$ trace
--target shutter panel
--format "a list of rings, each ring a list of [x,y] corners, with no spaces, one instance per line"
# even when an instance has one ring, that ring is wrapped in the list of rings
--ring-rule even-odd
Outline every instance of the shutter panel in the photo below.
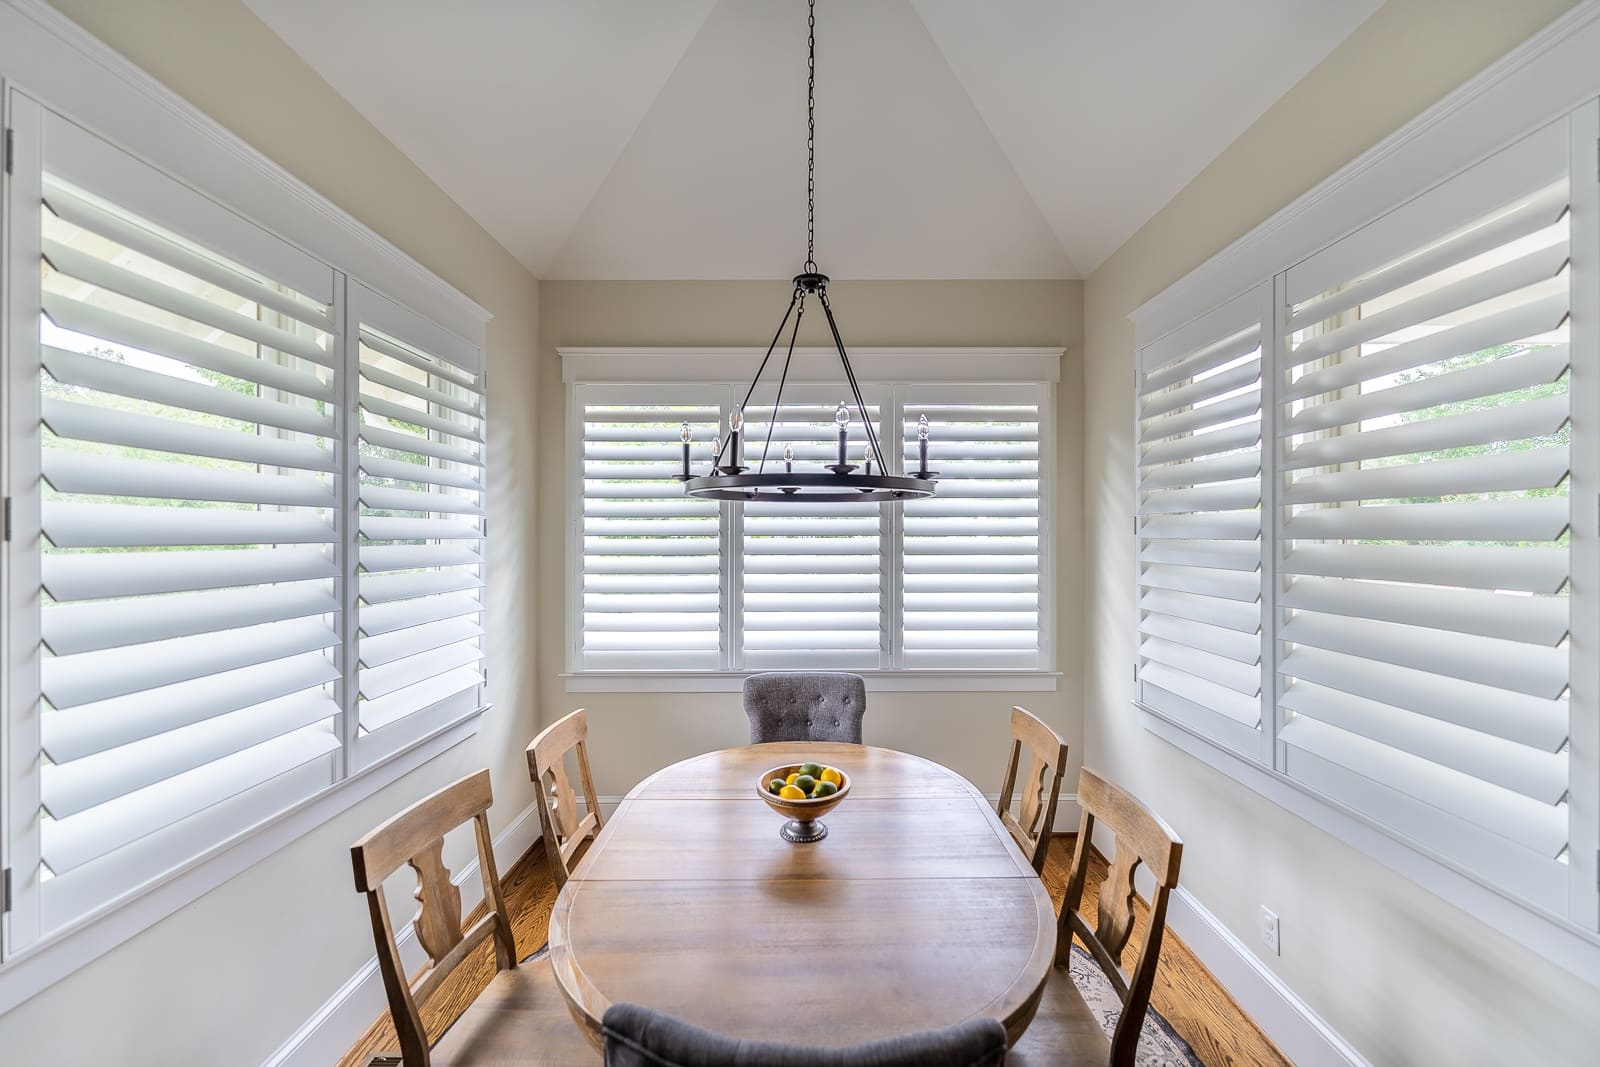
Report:
[[[399,339],[363,318],[359,333],[358,648],[355,674],[362,759],[370,760],[416,732],[478,708],[483,704],[483,588],[485,395],[480,369],[466,365],[468,353],[426,351]],[[363,293],[365,313],[379,318],[388,307]]]
[[[918,416],[927,416],[929,427],[928,468],[939,473],[936,496],[902,504],[904,539],[902,608],[903,632],[902,664],[907,667],[1030,669],[1043,667],[1040,636],[1040,565],[1041,412],[1039,387],[977,386],[957,389],[909,386],[902,389],[902,463],[906,473],[919,469]]]
[[[882,665],[881,570],[882,505],[875,503],[792,503],[750,502],[737,505],[742,509],[743,588],[741,650],[743,668],[876,669]],[[771,408],[748,408],[744,464],[760,470],[764,449],[766,470],[783,470],[785,448],[793,448],[796,469],[816,469],[838,462],[836,411],[838,398],[790,386],[772,429],[770,449],[766,444]],[[861,466],[866,448],[866,434],[852,400],[847,404],[851,417],[848,462]],[[881,410],[868,389],[867,410],[883,440]],[[874,471],[883,471],[880,457],[874,461]]]
[[[1252,759],[1260,758],[1262,668],[1262,329],[1259,316],[1266,297],[1253,292],[1141,351],[1138,379],[1138,510],[1136,520],[1139,607],[1138,692],[1143,705]]]
[[[1288,775],[1536,903],[1564,910],[1568,837],[1569,525],[1571,464],[1568,321],[1570,302],[1568,185],[1565,175],[1529,165],[1512,184],[1482,182],[1470,171],[1353,234],[1288,273],[1289,331],[1283,350],[1281,571],[1284,577],[1280,706]]]
[[[683,393],[683,403],[671,403],[673,389],[639,389],[608,392],[601,387],[579,387],[577,406],[583,417],[581,484],[582,581],[577,660],[581,669],[718,669],[720,662],[719,504],[685,497],[677,477],[682,471],[681,424],[688,421],[692,432],[691,460],[697,474],[710,468],[723,410],[704,401],[722,391],[714,386]]]
[[[42,185],[40,358],[41,590],[40,836],[42,929],[51,930],[330,784],[334,768],[337,663],[334,460],[340,445],[330,405],[339,394],[330,269],[168,179],[146,171],[133,206],[112,177],[139,165],[77,128],[51,119]],[[158,204],[164,218],[193,214],[197,228],[182,234],[142,213]]]

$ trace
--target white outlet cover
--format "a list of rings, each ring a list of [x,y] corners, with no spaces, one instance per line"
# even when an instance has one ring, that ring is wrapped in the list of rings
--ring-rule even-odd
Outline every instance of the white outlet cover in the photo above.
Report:
[[[1279,922],[1278,915],[1264,906],[1261,909],[1261,937],[1263,942],[1271,951],[1275,955],[1280,953]]]

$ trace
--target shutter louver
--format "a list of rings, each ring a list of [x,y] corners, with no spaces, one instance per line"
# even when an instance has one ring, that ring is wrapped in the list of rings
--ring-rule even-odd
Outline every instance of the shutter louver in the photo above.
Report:
[[[927,416],[930,432],[928,468],[939,474],[936,496],[903,504],[904,551],[902,664],[908,668],[1033,669],[1042,668],[1040,632],[1040,512],[1041,446],[1038,390],[982,386],[947,394],[925,387],[905,390],[901,429],[903,470],[914,473],[919,465],[918,416]]]
[[[576,654],[581,668],[636,670],[688,669],[715,670],[720,666],[720,508],[715,502],[688,499],[676,477],[682,470],[681,424],[688,421],[692,434],[691,457],[694,471],[704,471],[710,464],[724,413],[716,406],[666,403],[605,403],[599,393],[579,389],[583,425],[581,469],[582,537],[581,644]]]
[[[1240,324],[1234,314],[1215,325],[1203,319],[1194,329],[1142,352],[1138,396],[1138,451],[1139,695],[1143,704],[1253,759],[1259,755],[1262,681],[1262,347],[1259,321]]]
[[[1285,770],[1292,777],[1541,905],[1563,908],[1567,889],[1568,612],[1570,428],[1568,320],[1570,301],[1568,182],[1532,171],[1521,188],[1468,197],[1446,185],[1379,220],[1289,272],[1289,334],[1283,347],[1280,571],[1285,579],[1280,739],[1287,747]],[[1412,220],[1449,217],[1452,228],[1427,230]],[[1454,210],[1434,217],[1426,212],[1444,201]]]
[[[744,584],[742,620],[742,666],[748,669],[876,669],[882,665],[881,592],[881,505],[874,503],[783,503],[757,502],[742,503]],[[766,470],[782,470],[785,448],[793,448],[794,462],[810,470],[838,462],[836,403],[790,388],[766,448],[770,408],[745,409],[749,421],[743,462],[756,470],[766,449]],[[866,445],[859,414],[851,401],[851,443],[847,462],[861,466]],[[880,428],[883,422],[878,405],[868,400],[867,413]],[[882,457],[875,459],[873,469],[882,472]]]
[[[96,170],[81,161],[115,151],[64,125],[53,141],[75,165],[43,177],[40,350],[42,592],[40,826],[43,926],[52,929],[195,853],[254,824],[333,781],[336,705],[335,489],[337,352],[329,304],[332,272],[237,218],[226,232],[250,238],[227,252],[174,232],[95,190]],[[258,254],[267,263],[295,262],[321,291],[301,293],[271,273],[244,266]],[[170,206],[195,196],[174,183],[162,193]]]
[[[371,735],[404,722],[446,720],[482,706],[484,485],[485,397],[481,374],[444,356],[413,347],[363,321],[358,341],[359,369],[358,645],[356,675],[361,748],[385,745]]]

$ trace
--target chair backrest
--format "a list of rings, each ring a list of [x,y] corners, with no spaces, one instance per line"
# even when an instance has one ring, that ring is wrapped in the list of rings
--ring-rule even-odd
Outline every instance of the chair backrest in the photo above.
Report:
[[[557,886],[564,886],[570,874],[572,859],[585,840],[598,833],[603,824],[587,757],[587,721],[585,709],[578,709],[543,730],[527,748],[529,771],[534,785],[546,850]],[[566,755],[575,749],[587,814],[580,819],[577,813],[577,799],[566,768]]]
[[[1166,822],[1125,791],[1086,768],[1081,771],[1076,799],[1083,811],[1058,931],[1056,965],[1065,968],[1075,933],[1081,939],[1122,1000],[1123,1009],[1112,1039],[1110,1063],[1115,1067],[1132,1067],[1155,974],[1170,893],[1177,885],[1183,843]],[[1114,836],[1115,846],[1098,897],[1096,924],[1092,931],[1079,912],[1086,881],[1095,824],[1104,823]],[[1141,863],[1149,869],[1155,881],[1147,932],[1134,965],[1124,974],[1120,960],[1134,928],[1134,872]]]
[[[859,675],[840,672],[769,672],[748,676],[743,683],[743,704],[750,726],[751,744],[790,741],[828,741],[860,744],[862,740],[862,720],[866,710],[865,680]]]
[[[428,1067],[429,1045],[419,1008],[462,961],[487,938],[494,941],[498,970],[516,967],[514,939],[496,868],[486,813],[493,801],[489,773],[485,768],[426,797],[362,837],[351,849],[356,889],[367,897],[380,968],[405,1067]],[[467,930],[462,929],[461,896],[441,858],[444,834],[469,820],[473,821],[481,876],[489,911]],[[420,907],[413,921],[417,940],[427,954],[430,964],[414,982],[407,982],[383,890],[383,881],[403,864],[413,867],[418,882],[414,895]]]
[[[602,1022],[605,1067],[1001,1067],[1007,1049],[1005,1027],[995,1018],[978,1017],[948,1028],[844,1047],[789,1046],[770,1042],[742,1041],[706,1030],[671,1016],[635,1004],[617,1003],[607,1009]]]
[[[1068,752],[1068,746],[1055,731],[1023,708],[1013,706],[1010,720],[1011,750],[997,805],[999,816],[1037,872],[1042,873],[1047,855]],[[1027,770],[1021,778],[1021,797],[1016,817],[1011,814],[1012,797],[1017,784],[1024,748],[1029,755]]]

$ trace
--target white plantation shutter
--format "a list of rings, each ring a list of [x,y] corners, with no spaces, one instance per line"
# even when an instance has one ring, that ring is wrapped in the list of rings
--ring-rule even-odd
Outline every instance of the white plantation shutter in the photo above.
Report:
[[[692,473],[703,476],[747,383],[651,384],[619,378],[612,382],[573,381],[572,494],[584,504],[571,518],[570,657],[572,671],[950,670],[1042,670],[1050,668],[1044,620],[1050,437],[1050,384],[1037,382],[918,385],[863,384],[863,397],[895,474],[916,470],[918,414],[932,420],[931,466],[942,474],[934,500],[887,505],[873,502],[714,502],[688,499],[677,476],[682,473],[681,423],[692,425]],[[745,411],[741,461],[750,468],[783,471],[785,449],[793,449],[795,471],[817,470],[837,462],[837,385],[789,380],[768,446],[770,408],[755,400]],[[867,440],[852,397],[847,460],[861,466]],[[592,356],[603,370],[628,365],[609,352]]]
[[[926,416],[930,427],[928,468],[939,473],[936,496],[903,504],[902,665],[913,667],[1030,669],[1042,667],[1040,608],[1041,580],[1041,431],[1045,390],[1037,386],[979,386],[955,387],[915,386],[902,389],[901,414],[902,467],[911,474],[919,468],[918,417]]]
[[[1565,152],[1544,152],[1539,134],[1362,229],[1290,271],[1281,419],[1282,684],[1280,702],[1287,774],[1528,899],[1564,911],[1567,891],[1570,575],[1572,436],[1568,179]]]
[[[465,345],[405,337],[407,323],[400,310],[364,290],[351,312],[361,323],[359,335],[358,646],[356,673],[361,759],[366,762],[414,735],[483,706],[483,608],[485,516],[485,394],[479,352]]]
[[[742,513],[743,588],[741,666],[753,670],[780,668],[873,669],[882,665],[882,505],[871,503],[795,503],[751,502],[735,505]],[[814,469],[838,462],[836,412],[839,396],[788,387],[769,446],[765,445],[771,406],[746,408],[748,423],[744,463],[757,470],[765,449],[767,470],[783,470],[785,447],[793,448],[797,468]],[[853,400],[846,405],[850,412],[848,462],[862,466],[867,437]],[[881,408],[869,389],[866,408],[882,441],[884,423]],[[882,472],[881,457],[872,469]]]
[[[1138,375],[1138,505],[1136,521],[1138,585],[1138,690],[1141,703],[1253,759],[1260,754],[1262,672],[1262,312],[1267,306],[1266,293],[1256,290],[1141,351]]]
[[[718,503],[687,498],[676,476],[682,472],[681,424],[691,423],[693,470],[707,472],[724,415],[719,403],[728,390],[717,387],[684,391],[667,388],[611,390],[579,386],[576,406],[583,423],[574,487],[583,506],[576,518],[581,545],[575,659],[581,669],[717,669],[721,662],[720,508]]]
[[[330,269],[66,123],[51,120],[40,186],[39,461],[40,710],[37,731],[39,930],[51,930],[330,784],[335,770],[338,617],[336,541],[339,365]]]

